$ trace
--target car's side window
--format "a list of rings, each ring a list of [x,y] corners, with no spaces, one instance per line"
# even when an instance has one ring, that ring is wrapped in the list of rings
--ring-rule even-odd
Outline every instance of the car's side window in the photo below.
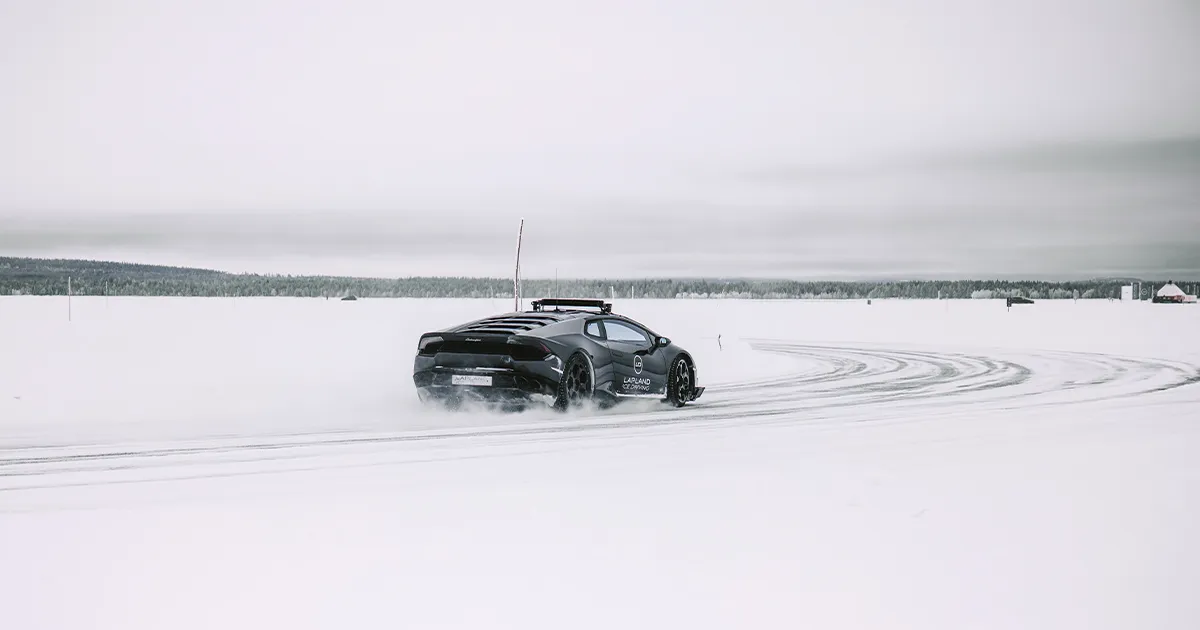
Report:
[[[648,336],[638,329],[622,322],[613,320],[606,320],[604,325],[608,340],[612,341],[641,343],[640,342],[649,342]]]
[[[602,333],[599,321],[592,321],[587,323],[585,330],[587,335],[601,339],[605,338],[603,333]]]

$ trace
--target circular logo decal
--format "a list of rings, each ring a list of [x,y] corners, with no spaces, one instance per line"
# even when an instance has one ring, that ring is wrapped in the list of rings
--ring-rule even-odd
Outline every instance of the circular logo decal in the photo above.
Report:
[[[634,368],[635,374],[641,374],[643,367],[643,363],[640,355],[635,357],[634,362]]]

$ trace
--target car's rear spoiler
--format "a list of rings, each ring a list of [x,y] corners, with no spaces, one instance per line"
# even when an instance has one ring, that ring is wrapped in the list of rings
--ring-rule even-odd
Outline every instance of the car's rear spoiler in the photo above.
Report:
[[[507,354],[511,356],[527,356],[540,358],[552,352],[543,340],[535,337],[526,337],[519,334],[495,333],[475,333],[427,332],[418,339],[418,354],[431,356],[440,352],[492,354]]]
[[[598,308],[603,313],[608,314],[612,312],[612,304],[599,299],[559,298],[542,298],[544,299],[532,301],[532,307],[535,312],[539,312],[544,311],[547,306],[561,307],[594,308]]]

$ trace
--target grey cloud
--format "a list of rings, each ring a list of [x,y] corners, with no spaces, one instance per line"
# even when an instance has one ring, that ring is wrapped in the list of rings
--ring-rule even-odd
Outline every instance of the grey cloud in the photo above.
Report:
[[[1132,138],[1112,140],[1085,137],[1074,141],[1040,142],[1013,146],[1001,145],[976,147],[969,150],[921,151],[843,165],[824,163],[770,166],[750,169],[742,174],[746,181],[761,184],[792,185],[877,178],[929,175],[989,175],[1052,174],[1059,176],[1074,174],[1200,177],[1200,134],[1169,137]],[[1194,123],[1200,131],[1200,113]]]
[[[86,2],[0,4],[0,132],[0,248],[5,254],[106,255],[239,268],[381,274],[507,272],[519,217],[528,217],[525,270],[536,275],[760,275],[815,276],[1036,274],[1069,276],[1195,269],[1200,189],[1200,87],[1200,11],[1195,3],[1149,0],[980,3],[920,0],[908,6],[754,1],[631,3],[617,1],[588,6],[543,0],[457,5],[350,0],[319,12],[277,0],[175,2],[154,11],[114,0],[101,10]]]
[[[892,205],[885,213],[859,207],[802,209],[709,204],[590,207],[527,223],[523,255],[525,272],[546,278],[557,268],[572,276],[743,275],[834,277],[1006,275],[1085,277],[1121,269],[1125,273],[1160,270],[1182,276],[1199,271],[1195,235],[1200,228],[1200,214],[1178,207],[1127,209],[1119,200],[1109,205],[1047,209],[993,204],[962,209],[952,206]],[[138,251],[214,260],[251,258],[307,260],[307,267],[319,269],[322,260],[370,259],[387,275],[419,273],[505,275],[513,262],[516,224],[503,215],[479,222],[463,219],[415,224],[403,218],[338,214],[304,216],[195,214],[115,219],[83,216],[68,220],[0,220],[0,248],[9,252]]]

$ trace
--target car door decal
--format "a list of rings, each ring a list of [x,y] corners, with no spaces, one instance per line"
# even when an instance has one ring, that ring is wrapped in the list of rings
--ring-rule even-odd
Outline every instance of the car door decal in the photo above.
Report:
[[[665,362],[659,354],[655,354],[652,336],[641,327],[613,318],[604,319],[607,344],[612,354],[614,369],[614,388],[618,394],[633,395],[646,395],[660,393],[665,390],[665,377],[658,373],[665,373]]]
[[[651,389],[651,379],[646,377],[629,376],[625,376],[622,381],[621,386],[622,393],[637,394],[643,394],[650,393]]]

